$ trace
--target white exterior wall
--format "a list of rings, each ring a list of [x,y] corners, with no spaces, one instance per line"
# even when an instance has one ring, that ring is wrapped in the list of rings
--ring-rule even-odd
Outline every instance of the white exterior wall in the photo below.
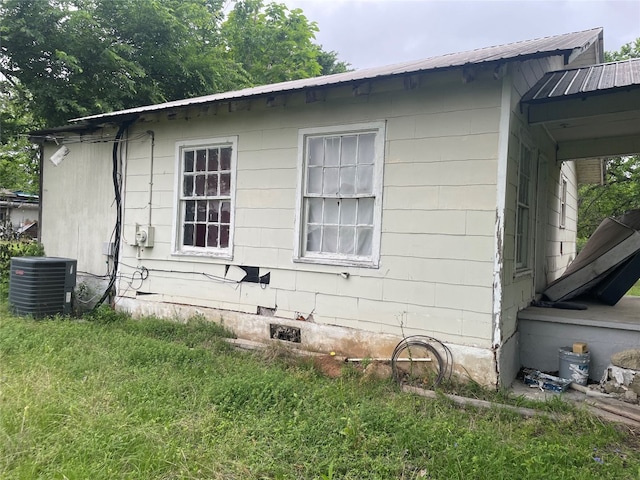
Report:
[[[546,266],[545,275],[546,285],[562,275],[567,267],[576,256],[576,244],[578,213],[578,199],[577,166],[575,161],[563,162],[560,169],[553,169],[555,175],[549,178],[549,184],[551,188],[549,194],[548,223],[549,227],[547,239]],[[562,185],[561,180],[564,176],[567,182],[566,217],[564,226],[560,225],[561,213],[561,201]]]
[[[23,204],[15,203],[12,205],[7,207],[8,219],[11,223],[14,229],[17,229],[21,227],[26,223],[38,221],[39,212],[39,208],[37,204]]]
[[[575,256],[575,237],[577,226],[577,175],[575,166],[571,161],[564,164],[556,162],[556,145],[543,128],[529,126],[519,104],[521,98],[547,71],[564,69],[563,57],[550,57],[511,64],[510,74],[512,81],[511,110],[507,160],[505,231],[503,247],[502,289],[502,300],[500,318],[499,339],[493,339],[504,351],[504,357],[499,362],[501,371],[509,370],[511,374],[503,375],[502,381],[508,383],[513,379],[519,363],[517,344],[517,312],[528,305],[547,284],[561,273]],[[523,271],[516,271],[515,244],[518,172],[521,139],[531,147],[536,166],[534,196],[531,212],[533,218],[531,230],[531,267]],[[568,181],[567,196],[567,216],[564,229],[559,226],[561,184],[560,179],[563,173]]]
[[[251,102],[247,109],[229,112],[226,106],[180,113],[172,120],[157,114],[132,128],[129,137],[136,138],[153,129],[155,137],[151,222],[155,229],[155,247],[138,251],[134,245],[135,223],[148,224],[151,137],[128,144],[122,264],[147,268],[150,274],[145,281],[120,281],[120,294],[129,307],[157,302],[196,306],[256,314],[258,306],[276,309],[276,317],[294,319],[311,315],[316,323],[396,335],[425,334],[462,347],[491,349],[492,283],[496,197],[496,168],[501,83],[491,78],[464,84],[458,72],[428,76],[415,90],[405,90],[400,79],[373,84],[370,95],[353,97],[350,86],[328,92],[327,100],[306,104],[302,95],[289,95],[285,106],[265,107],[264,100]],[[293,263],[294,225],[298,171],[298,129],[386,120],[386,135],[380,267],[376,269]],[[175,142],[229,136],[238,136],[236,212],[233,261],[171,254],[175,193]],[[225,276],[225,265],[260,266],[261,274],[271,272],[271,284],[265,288],[253,283],[232,284],[211,279]],[[492,354],[484,354],[478,379],[485,383],[496,383]],[[123,276],[131,275],[134,269],[124,266]]]
[[[102,254],[103,243],[110,240],[114,226],[116,215],[114,203],[114,189],[112,181],[112,143],[92,143],[90,139],[97,139],[101,134],[106,138],[113,138],[116,131],[104,130],[90,136],[66,135],[65,143],[71,151],[57,167],[48,158],[60,147],[54,144],[45,144],[42,168],[42,223],[40,227],[40,237],[47,255],[78,259],[78,272],[85,272],[95,275],[103,275],[107,272],[106,259]]]

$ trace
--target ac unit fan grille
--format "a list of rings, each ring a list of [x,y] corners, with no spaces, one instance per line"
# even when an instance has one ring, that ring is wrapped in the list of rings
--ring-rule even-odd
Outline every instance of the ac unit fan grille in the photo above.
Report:
[[[14,313],[21,315],[28,315],[39,317],[60,314],[69,314],[71,310],[71,295],[76,282],[76,269],[77,261],[72,259],[48,257],[13,257],[11,261],[11,266],[9,292],[9,303]]]

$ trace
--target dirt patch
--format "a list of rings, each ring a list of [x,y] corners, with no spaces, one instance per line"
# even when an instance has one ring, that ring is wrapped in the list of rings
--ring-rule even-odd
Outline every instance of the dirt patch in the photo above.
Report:
[[[340,377],[342,372],[343,362],[333,356],[327,355],[321,356],[313,357],[313,361],[315,368],[316,368],[325,375],[331,378],[336,378]]]

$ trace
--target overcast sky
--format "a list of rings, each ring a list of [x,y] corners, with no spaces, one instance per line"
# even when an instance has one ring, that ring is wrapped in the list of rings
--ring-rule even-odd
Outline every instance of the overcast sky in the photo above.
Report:
[[[320,30],[315,39],[326,50],[339,52],[339,59],[349,62],[355,69],[390,64],[553,35],[590,29],[596,27],[604,27],[604,50],[618,50],[620,46],[640,37],[640,0],[559,0],[555,1],[503,0],[319,0],[278,0],[291,8],[301,8],[308,19],[317,22]]]

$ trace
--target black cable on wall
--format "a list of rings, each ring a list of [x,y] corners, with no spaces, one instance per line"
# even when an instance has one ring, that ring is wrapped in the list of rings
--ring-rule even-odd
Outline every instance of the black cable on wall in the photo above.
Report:
[[[118,152],[119,154],[120,140],[128,128],[136,119],[133,119],[120,125],[113,144],[112,155],[112,179],[114,188],[116,211],[116,221],[114,229],[113,266],[110,277],[109,283],[105,291],[93,308],[95,310],[110,296],[116,282],[118,269],[121,238],[122,214],[122,207],[121,184],[118,165],[119,163]]]

